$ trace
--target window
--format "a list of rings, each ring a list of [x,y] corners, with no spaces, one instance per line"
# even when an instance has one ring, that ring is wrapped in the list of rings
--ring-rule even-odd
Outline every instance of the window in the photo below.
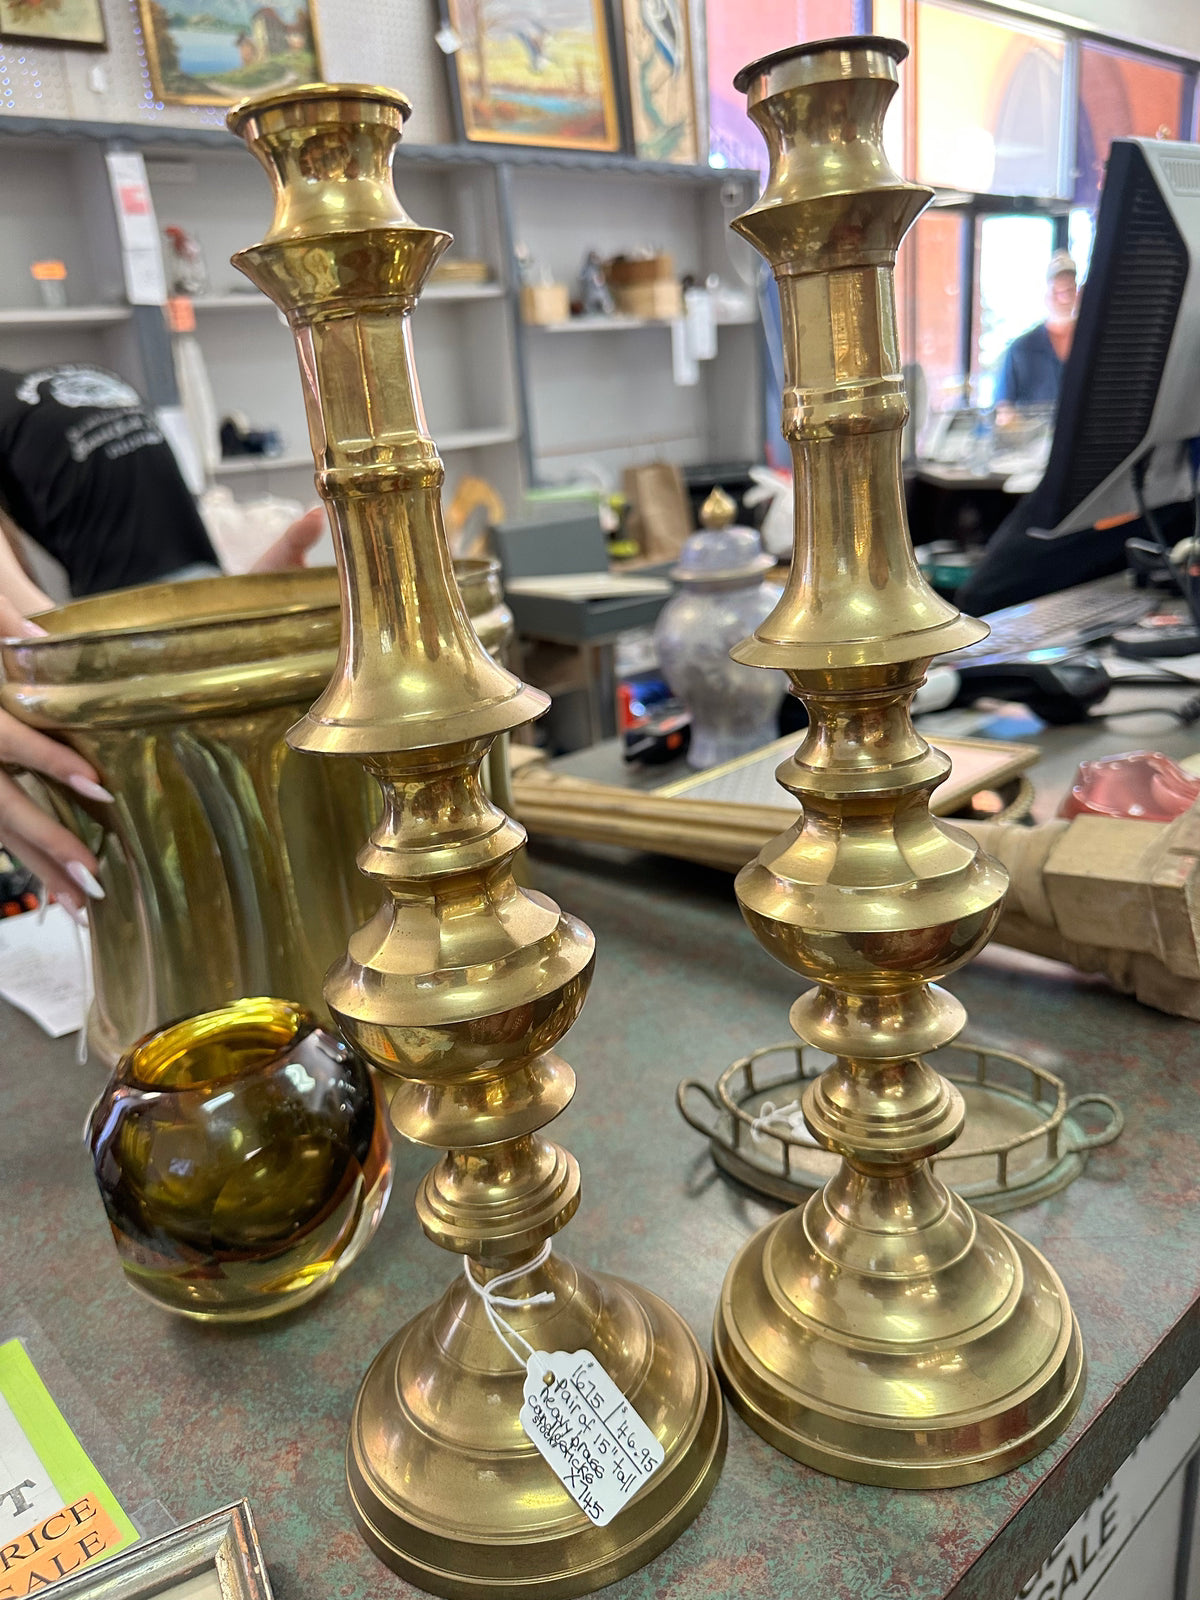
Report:
[[[1085,41],[1079,51],[1079,95],[1074,198],[1077,205],[1095,210],[1105,165],[1113,138],[1135,136],[1177,139],[1185,137],[1183,123],[1189,76],[1181,69]]]
[[[897,172],[908,176],[910,169],[906,149],[907,85],[913,66],[912,54],[900,67],[898,88],[885,115],[883,144],[887,157]],[[875,34],[908,42],[911,48],[913,0],[873,0],[872,30]]]
[[[765,149],[731,81],[749,60],[798,41],[851,34],[868,25],[873,33],[906,40],[911,52],[884,122],[884,147],[895,170],[944,194],[910,231],[897,260],[896,295],[902,361],[922,368],[930,409],[943,410],[972,397],[990,406],[1004,352],[1013,339],[1042,320],[1046,310],[1046,267],[1056,244],[1068,243],[1082,283],[1087,275],[1102,171],[1113,139],[1128,136],[1190,138],[1185,122],[1197,79],[1195,68],[1084,38],[1068,26],[1055,28],[998,10],[974,10],[956,0],[765,0],[707,0],[711,162],[766,171]],[[986,195],[1050,202],[1007,210]],[[974,286],[968,282],[968,254],[974,262]]]
[[[1068,231],[1068,249],[1076,264],[1079,281],[1081,285],[1088,272],[1095,229],[1095,219],[1092,212],[1084,208],[1076,207],[1069,212]]]
[[[1063,193],[1062,122],[1066,46],[1063,34],[1024,26],[1018,29],[965,10],[922,0],[918,3],[915,47],[916,113],[916,176],[930,185],[969,193],[1053,197]]]
[[[1039,215],[991,216],[980,219],[977,232],[978,302],[973,370],[977,375],[977,403],[987,406],[992,403],[997,375],[1006,350],[1015,338],[1044,320],[1046,313],[1046,272],[1054,247],[1054,225],[1050,218]]]
[[[743,66],[763,55],[803,40],[837,37],[855,33],[855,0],[706,0],[710,138],[710,161],[713,166],[756,169],[765,176],[767,165],[765,146],[757,129],[746,116],[745,97],[733,90],[733,78]]]
[[[919,365],[923,372],[928,405],[932,411],[945,410],[961,398],[964,379],[962,337],[963,218],[959,212],[932,210],[920,217],[900,248],[897,265],[897,294],[901,327],[902,361]]]

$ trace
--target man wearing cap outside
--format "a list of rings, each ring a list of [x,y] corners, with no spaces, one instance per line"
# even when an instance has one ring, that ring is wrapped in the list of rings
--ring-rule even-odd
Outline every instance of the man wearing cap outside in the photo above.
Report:
[[[1077,299],[1077,277],[1075,263],[1067,251],[1059,250],[1052,255],[1047,270],[1046,319],[1013,341],[1005,354],[995,392],[998,419],[1004,421],[1004,413],[1027,407],[1057,405],[1063,370],[1073,339]]]

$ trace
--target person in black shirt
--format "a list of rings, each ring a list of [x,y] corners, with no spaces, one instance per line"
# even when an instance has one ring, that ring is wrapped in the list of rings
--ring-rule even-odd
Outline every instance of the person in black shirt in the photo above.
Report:
[[[86,364],[68,364],[21,374],[0,368],[0,503],[15,523],[64,567],[73,595],[80,596],[169,579],[220,573],[219,562],[169,443],[134,389],[117,375]],[[72,749],[0,711],[0,838],[75,915],[88,898],[103,898],[94,854],[68,830],[45,814],[2,769],[4,763],[51,775],[94,801],[111,802],[94,769]],[[26,575],[0,529],[0,637],[36,636],[44,632],[27,615],[54,604]],[[300,567],[326,524],[320,506],[294,522],[253,566],[258,572]]]
[[[87,364],[66,364],[21,374],[0,368],[0,500],[17,525],[65,568],[73,595],[79,596],[161,580],[199,568],[216,573],[220,566],[198,510],[165,437],[135,389],[115,374]]]

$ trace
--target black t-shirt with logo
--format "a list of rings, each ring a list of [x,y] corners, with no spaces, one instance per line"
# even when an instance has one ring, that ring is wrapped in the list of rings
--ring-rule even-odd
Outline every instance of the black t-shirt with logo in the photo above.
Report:
[[[117,375],[90,365],[70,363],[21,374],[0,368],[0,498],[19,527],[64,565],[74,595],[84,595],[151,582],[197,563],[215,564],[217,559],[196,506],[169,445],[135,389]]]

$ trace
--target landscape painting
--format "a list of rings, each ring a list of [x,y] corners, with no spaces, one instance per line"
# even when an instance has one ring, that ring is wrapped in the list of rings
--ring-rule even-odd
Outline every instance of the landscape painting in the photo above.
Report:
[[[106,49],[105,27],[99,0],[0,0],[0,40],[62,45],[90,49]]]
[[[255,0],[139,0],[154,88],[163,102],[199,105],[231,105],[251,93],[317,80],[321,77],[311,12],[303,0],[282,0],[276,5],[259,3]]]
[[[620,147],[612,67],[602,0],[449,0],[449,21],[461,44],[452,57],[457,78],[464,136],[473,141],[612,151]]]

